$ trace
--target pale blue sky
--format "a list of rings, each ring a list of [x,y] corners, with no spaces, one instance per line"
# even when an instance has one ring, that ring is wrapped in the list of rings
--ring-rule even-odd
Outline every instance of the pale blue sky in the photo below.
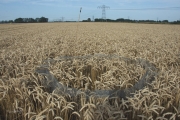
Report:
[[[20,17],[24,18],[28,18],[33,17],[31,18],[41,17],[43,16],[49,18],[49,20],[52,20],[61,19],[62,16],[66,20],[74,20],[74,21],[78,20],[79,10],[82,6],[81,20],[94,17],[95,18],[101,18],[102,16],[102,10],[97,8],[99,6],[105,5],[110,7],[110,9],[106,11],[106,18],[112,19],[123,18],[127,18],[139,20],[145,19],[146,20],[150,19],[151,20],[157,20],[157,18],[160,20],[170,20],[168,21],[180,20],[180,5],[180,0],[0,0],[0,21],[3,20],[13,20],[16,18]],[[154,8],[168,8],[170,7],[179,7],[179,8],[174,9],[160,10],[148,9],[150,10],[110,10],[113,9],[133,9]]]

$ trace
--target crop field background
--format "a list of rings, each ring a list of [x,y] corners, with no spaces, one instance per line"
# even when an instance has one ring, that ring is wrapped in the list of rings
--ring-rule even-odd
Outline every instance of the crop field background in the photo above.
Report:
[[[36,24],[1,24],[0,27],[0,120],[50,120],[54,119],[67,120],[142,120],[175,120],[180,119],[180,25],[164,25],[142,24],[120,23],[38,23]],[[129,63],[119,58],[106,58],[111,55],[126,58],[136,61],[141,60],[148,61],[148,64],[153,65],[156,70],[156,74],[153,74],[154,80],[148,83],[144,87],[133,92],[125,97],[120,97],[104,95],[99,96],[91,94],[87,95],[87,91],[105,90],[124,90],[133,87],[146,73],[146,69],[140,64]],[[51,79],[55,79],[61,84],[69,89],[78,89],[81,93],[68,93],[58,89],[57,85],[49,83]],[[148,73],[146,77],[153,77]],[[43,71],[40,67],[44,64]],[[99,57],[101,54],[106,57]]]

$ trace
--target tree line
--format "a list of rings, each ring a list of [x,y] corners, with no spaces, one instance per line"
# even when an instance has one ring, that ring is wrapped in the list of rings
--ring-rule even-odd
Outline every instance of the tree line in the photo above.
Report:
[[[153,24],[158,23],[165,23],[163,24],[167,23],[176,24],[180,24],[180,20],[175,21],[171,22],[170,22],[167,20],[156,20],[158,21],[152,20],[133,20],[129,19],[119,18],[115,20],[111,19],[105,19],[105,20],[101,18],[97,18],[93,20],[95,21],[93,21],[89,18],[86,20],[82,20],[82,22],[122,22],[137,23],[153,23],[151,24],[155,23]]]
[[[0,23],[35,23],[44,22],[48,22],[48,18],[44,17],[40,17],[42,18],[34,18],[36,19],[32,18],[17,18],[14,20],[7,20],[9,21],[6,20],[4,21],[0,21]]]
[[[156,20],[158,21],[152,20],[134,20],[121,18],[115,19],[117,20],[111,19],[107,19],[105,20],[101,18],[96,18],[93,20],[91,20],[91,18],[86,19],[88,20],[82,20],[82,22],[121,22],[136,23],[143,23],[158,24],[156,23],[161,24],[167,24],[165,23],[174,24],[180,24],[180,20],[175,21],[171,22],[170,22],[167,20]],[[40,18],[17,18],[14,20],[10,20],[0,21],[0,23],[35,23],[44,22],[48,22],[48,18],[44,17],[42,17]],[[75,21],[63,21],[66,22],[77,22]]]

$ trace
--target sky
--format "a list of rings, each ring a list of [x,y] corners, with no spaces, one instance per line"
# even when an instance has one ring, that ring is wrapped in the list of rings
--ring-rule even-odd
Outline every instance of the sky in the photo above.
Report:
[[[49,21],[57,20],[61,20],[63,16],[64,21],[65,20],[70,20],[77,21],[79,16],[81,6],[82,10],[80,16],[80,20],[84,20],[90,18],[102,18],[102,9],[98,8],[104,5],[108,7],[109,7],[106,11],[106,18],[109,19],[115,19],[122,18],[136,20],[166,20],[173,21],[180,20],[180,0],[0,0],[0,21],[5,20],[14,20],[19,17],[24,18],[31,18],[44,17],[49,18]],[[155,8],[159,8],[157,9],[153,9]],[[163,9],[159,9],[160,8],[164,8]],[[151,9],[146,9],[149,8]]]

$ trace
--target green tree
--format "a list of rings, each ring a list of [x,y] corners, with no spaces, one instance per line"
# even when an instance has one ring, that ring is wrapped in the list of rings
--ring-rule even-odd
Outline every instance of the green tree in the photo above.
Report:
[[[170,21],[166,20],[161,21],[164,23],[168,23]]]
[[[39,22],[48,22],[48,18],[42,17],[39,19]]]
[[[24,23],[23,18],[18,18],[13,21],[16,23],[23,23],[23,21]]]
[[[91,22],[91,18],[89,18],[88,17],[87,22]]]

